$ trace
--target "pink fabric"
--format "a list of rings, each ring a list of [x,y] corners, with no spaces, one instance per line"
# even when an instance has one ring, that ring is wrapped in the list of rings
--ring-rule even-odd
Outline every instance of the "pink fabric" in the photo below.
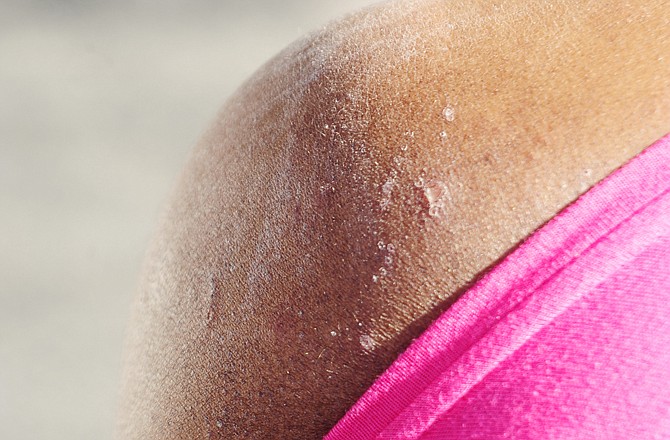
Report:
[[[533,235],[452,306],[402,354],[325,438],[329,440],[393,439],[670,439],[670,138],[669,134],[596,186]]]

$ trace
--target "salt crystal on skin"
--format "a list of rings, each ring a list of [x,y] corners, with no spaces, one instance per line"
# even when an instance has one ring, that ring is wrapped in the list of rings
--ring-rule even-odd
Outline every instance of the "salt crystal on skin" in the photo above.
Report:
[[[443,111],[443,115],[448,122],[450,122],[454,121],[455,117],[455,111],[453,107],[449,106],[446,106]]]

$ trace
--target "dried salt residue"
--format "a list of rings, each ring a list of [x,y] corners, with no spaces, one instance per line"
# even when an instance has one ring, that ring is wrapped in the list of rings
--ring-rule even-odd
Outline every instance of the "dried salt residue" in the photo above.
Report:
[[[451,122],[455,120],[455,109],[451,106],[447,106],[443,109],[442,113],[445,119],[449,122]]]
[[[366,334],[362,334],[359,338],[359,342],[362,348],[366,351],[373,351],[376,347],[376,343],[375,341],[370,335]]]
[[[382,194],[382,198],[380,202],[380,206],[382,210],[387,210],[391,202],[392,193],[394,188],[395,182],[391,177],[381,187]]]
[[[425,198],[428,203],[428,214],[432,217],[441,217],[445,215],[447,203],[451,202],[451,195],[447,186],[444,182],[437,180],[429,180],[424,182],[423,186],[422,186]]]
[[[372,280],[375,284],[384,278],[384,277],[388,276],[393,267],[395,257],[396,247],[392,242],[387,244],[381,240],[377,242],[377,246],[380,251],[381,256],[383,264],[372,276]]]

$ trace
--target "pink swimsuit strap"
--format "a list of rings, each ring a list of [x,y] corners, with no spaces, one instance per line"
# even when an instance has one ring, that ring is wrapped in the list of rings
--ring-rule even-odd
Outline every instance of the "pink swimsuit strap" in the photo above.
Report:
[[[443,313],[385,372],[326,436],[327,440],[386,439],[644,439],[670,438],[670,135],[665,136],[586,193],[529,238]]]

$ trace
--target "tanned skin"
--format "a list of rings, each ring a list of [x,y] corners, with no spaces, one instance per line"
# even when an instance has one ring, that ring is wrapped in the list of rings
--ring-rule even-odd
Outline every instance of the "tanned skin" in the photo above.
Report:
[[[314,439],[323,436],[415,337],[482,274],[578,196],[670,130],[670,5],[663,1],[457,1],[423,0],[383,3],[346,18],[298,42],[269,62],[226,103],[216,122],[198,144],[182,176],[148,256],[129,332],[119,434],[120,439]]]

